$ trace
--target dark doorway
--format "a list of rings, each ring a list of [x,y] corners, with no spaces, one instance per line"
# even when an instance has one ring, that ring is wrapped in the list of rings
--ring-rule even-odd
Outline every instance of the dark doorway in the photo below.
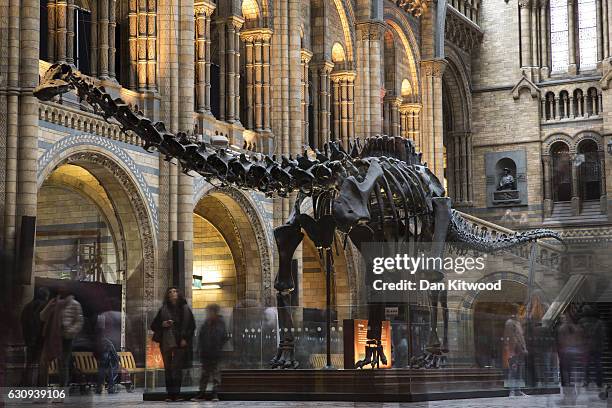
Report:
[[[570,201],[572,196],[571,165],[571,159],[568,145],[562,142],[556,142],[551,148],[553,171],[552,177],[553,191],[553,200],[556,202]]]
[[[579,175],[580,195],[582,200],[598,200],[601,195],[601,173],[599,157],[597,145],[593,140],[588,139],[581,142],[578,147],[579,160],[580,164],[579,169]]]

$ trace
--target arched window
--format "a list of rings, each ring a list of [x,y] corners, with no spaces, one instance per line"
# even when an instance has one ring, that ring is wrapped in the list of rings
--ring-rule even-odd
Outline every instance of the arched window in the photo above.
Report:
[[[598,200],[601,195],[601,174],[597,143],[590,139],[585,139],[578,145],[578,154],[576,162],[579,166],[579,176],[580,196],[581,200]]]
[[[579,39],[578,43],[580,59],[580,69],[582,70],[595,69],[597,62],[597,42],[596,5],[595,0],[578,0],[578,15]]]
[[[550,0],[551,36],[552,66],[552,72],[560,72],[567,71],[569,60],[568,11],[567,0]]]
[[[552,145],[551,150],[553,173],[553,200],[557,202],[570,201],[572,196],[571,170],[571,159],[568,145],[563,142],[557,142]]]

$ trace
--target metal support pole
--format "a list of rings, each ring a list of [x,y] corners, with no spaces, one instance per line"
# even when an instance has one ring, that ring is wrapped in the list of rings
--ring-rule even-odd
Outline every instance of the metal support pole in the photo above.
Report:
[[[326,248],[324,249],[326,260],[326,365],[324,369],[329,370],[333,370],[336,368],[332,365],[331,358],[331,286],[332,264],[332,252],[331,248]]]

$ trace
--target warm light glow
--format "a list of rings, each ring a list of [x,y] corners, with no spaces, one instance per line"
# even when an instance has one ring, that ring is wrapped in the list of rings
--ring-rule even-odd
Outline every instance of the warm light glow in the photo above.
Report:
[[[333,46],[332,49],[332,62],[337,63],[344,62],[346,59],[345,53],[344,49],[340,43],[336,42]]]
[[[412,94],[412,87],[409,80],[407,79],[403,79],[401,86],[401,97],[413,95]]]
[[[244,0],[242,4],[242,11],[243,17],[247,20],[257,20],[259,16],[259,8],[257,2],[253,0]]]
[[[220,284],[216,284],[212,283],[210,284],[203,284],[201,287],[202,290],[212,290],[221,289],[221,285]]]

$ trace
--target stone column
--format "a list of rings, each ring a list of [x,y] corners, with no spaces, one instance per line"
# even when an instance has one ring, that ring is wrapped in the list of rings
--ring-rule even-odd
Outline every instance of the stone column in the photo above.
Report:
[[[601,24],[603,15],[602,0],[596,0],[596,11],[597,47],[597,62],[604,60],[604,37],[603,33],[605,29]]]
[[[63,63],[67,62],[67,33],[68,5],[66,0],[57,0],[55,10],[56,22],[55,43],[55,62],[59,63]]]
[[[222,39],[220,42],[220,50],[221,54],[220,61],[221,93],[220,98],[221,100],[220,119],[231,123],[240,122],[239,113],[239,106],[240,53],[240,29],[244,22],[244,18],[237,16],[231,16],[217,21]]]
[[[354,71],[338,71],[332,73],[330,77],[334,90],[333,94],[334,118],[334,137],[341,142],[345,149],[348,149],[348,144],[350,140],[354,139],[355,135],[354,116],[354,82],[356,74]]]
[[[38,16],[40,4],[38,0],[22,0],[17,16],[19,20],[19,67],[18,71],[19,85],[18,133],[16,207],[16,227],[20,228],[22,216],[35,216],[37,211],[37,195],[38,191],[37,180],[38,137],[39,130],[38,121],[38,100],[33,96],[32,91],[39,82],[39,23]]]
[[[196,111],[211,114],[210,97],[210,90],[211,86],[210,79],[211,53],[210,54],[211,38],[211,16],[217,6],[214,3],[204,0],[195,3],[194,11],[195,15],[195,80],[196,102]]]
[[[532,66],[532,50],[531,35],[530,18],[531,0],[519,0],[518,4],[520,12],[520,33],[521,55],[521,67],[526,68]]]
[[[390,136],[400,136],[400,118],[399,107],[401,103],[401,98],[393,95],[386,95],[384,98],[384,102],[383,115],[384,119],[383,128],[383,133]]]
[[[611,54],[610,51],[611,44],[610,33],[610,25],[612,21],[612,4],[610,4],[610,0],[605,0],[603,3],[602,17],[603,23],[602,23],[604,34],[604,59],[609,59]]]
[[[109,4],[109,0],[98,0],[97,4],[98,6],[98,26],[99,64],[98,74],[101,79],[109,79]]]
[[[74,19],[75,9],[74,0],[67,0],[67,5],[66,12],[67,10],[66,21],[66,62],[69,64],[74,65],[74,35],[75,37]]]
[[[575,153],[571,155],[571,170],[572,192],[571,203],[572,215],[579,215],[580,211],[580,207],[579,186],[579,174],[578,176],[579,167],[576,162],[576,155]]]
[[[146,87],[148,91],[157,91],[157,75],[156,71],[157,67],[157,27],[156,23],[157,17],[157,0],[146,0],[146,31],[147,35],[146,40],[146,66],[142,68],[146,70]]]
[[[302,133],[303,135],[302,140],[304,145],[309,145],[309,106],[310,102],[309,87],[308,80],[309,82],[309,63],[313,54],[309,51],[305,49],[301,49],[301,69],[302,75],[301,79],[302,97],[301,101],[302,111]]]
[[[543,207],[544,205],[544,217],[550,217],[552,214],[552,161],[550,155],[542,155],[543,166],[544,198]]]
[[[157,90],[157,75],[156,71],[157,55],[157,28],[156,24],[157,14],[157,4],[156,0],[129,0],[129,25],[130,69],[130,87],[141,92]]]
[[[605,157],[606,151],[602,150],[598,152],[599,165],[601,177],[600,180],[600,210],[603,214],[607,214],[607,201],[606,180]]]
[[[330,140],[331,94],[331,87],[330,74],[334,65],[332,62],[323,62],[317,67],[318,73],[318,100],[316,113],[317,119],[317,144],[316,148],[322,149],[323,145]]]
[[[180,0],[180,8],[178,33],[179,37],[178,50],[179,82],[179,130],[188,134],[193,131],[194,121],[194,94],[193,90],[194,78],[194,26],[193,22],[194,14],[194,5],[193,0]],[[185,276],[183,278],[186,298],[190,299],[192,290],[193,250],[193,178],[181,172],[178,175],[178,184],[177,191],[178,195],[177,218],[178,239],[184,241]]]
[[[245,61],[247,108],[246,128],[260,132],[270,132],[270,117],[269,113],[270,107],[270,59],[269,46],[272,33],[271,29],[263,28],[246,30],[239,35],[245,44]]]
[[[371,20],[357,23],[356,29],[357,35],[356,47],[357,53],[357,77],[359,82],[356,86],[358,111],[357,115],[358,121],[357,126],[359,138],[382,133],[382,104],[381,91],[383,87],[383,75],[381,68],[381,48],[382,36],[385,26],[383,21]]]
[[[530,21],[531,53],[532,51],[531,60],[531,64],[533,68],[534,66],[533,72],[534,80],[539,81],[539,69],[534,68],[540,66],[539,62],[539,58],[538,51],[539,53],[538,40],[539,42],[538,33],[538,28],[537,24],[538,18],[538,8],[539,4],[538,0],[533,0],[531,4],[531,17]]]
[[[540,32],[539,36],[540,40],[540,62],[541,60],[540,77],[543,78],[548,78],[550,74],[549,44],[548,28],[549,14],[549,0],[541,0],[539,3],[540,7],[539,22],[540,28]]]
[[[48,16],[47,20],[48,26],[48,34],[47,43],[48,61],[53,62],[57,59],[55,58],[56,54],[56,29],[58,8],[55,0],[49,0],[47,4],[47,10]]]
[[[569,53],[568,64],[568,73],[572,75],[576,75],[577,73],[576,52],[575,41],[575,29],[576,23],[574,7],[574,0],[567,0],[568,14],[568,49]]]
[[[98,23],[97,25],[98,15],[97,6],[95,5],[91,7],[91,21],[90,34],[91,38],[90,53],[90,63],[91,75],[94,77],[98,76]]]
[[[139,69],[139,57],[138,50],[139,46],[138,35],[139,31],[138,26],[138,0],[128,0],[128,43],[130,64],[129,69],[129,88],[132,89],[139,87],[139,79],[138,75]]]
[[[421,150],[425,159],[433,173],[441,180],[444,178],[443,138],[442,90],[442,75],[447,64],[445,60],[441,59],[435,59],[421,61],[422,105],[422,131]]]
[[[420,127],[421,119],[420,121],[421,104],[411,103],[401,103],[399,108],[401,120],[400,121],[400,135],[405,138],[411,139],[415,144],[417,150],[421,150],[420,135]]]
[[[116,0],[109,0],[109,10],[108,33],[108,74],[110,78],[116,78],[115,67],[115,56],[116,52],[115,41],[116,17]]]

